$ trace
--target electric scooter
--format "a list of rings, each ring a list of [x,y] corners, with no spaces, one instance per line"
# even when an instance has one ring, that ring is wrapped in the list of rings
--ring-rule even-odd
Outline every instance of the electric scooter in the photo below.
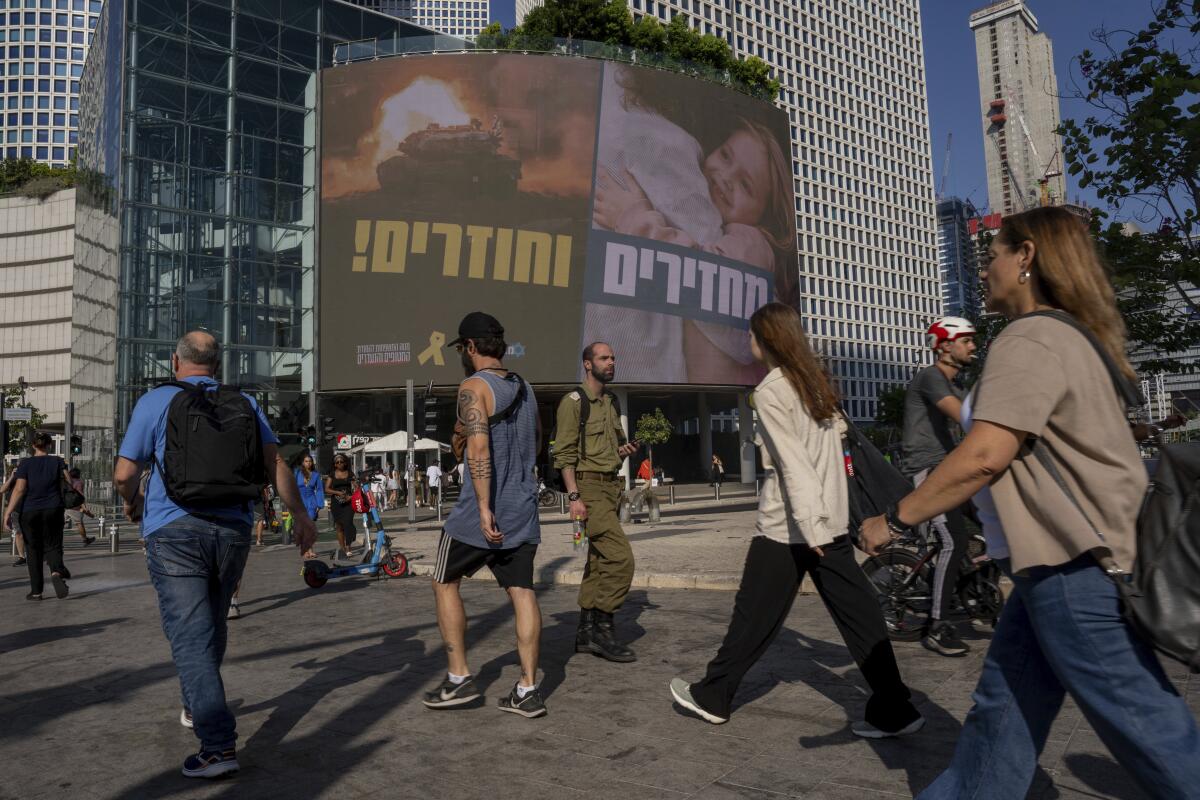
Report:
[[[379,577],[380,571],[392,578],[402,577],[408,573],[408,562],[405,554],[391,551],[390,540],[383,526],[377,509],[372,507],[367,511],[362,512],[365,517],[369,514],[376,527],[375,542],[373,548],[366,553],[362,562],[355,565],[330,566],[320,559],[311,559],[304,562],[301,573],[306,584],[311,588],[318,589],[325,585],[329,579],[363,575],[371,577]]]

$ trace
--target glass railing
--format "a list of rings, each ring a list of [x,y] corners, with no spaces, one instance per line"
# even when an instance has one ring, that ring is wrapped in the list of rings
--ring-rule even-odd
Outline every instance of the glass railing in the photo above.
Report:
[[[504,43],[490,40],[488,35],[482,35],[478,43],[440,34],[422,36],[405,36],[342,42],[334,46],[333,65],[394,56],[440,53],[484,53],[513,52],[601,59],[667,70],[716,83],[767,101],[773,99],[765,89],[746,84],[729,71],[673,57],[665,53],[655,53],[624,46],[577,39],[567,39],[530,35],[524,35],[513,43],[508,35],[503,35]]]

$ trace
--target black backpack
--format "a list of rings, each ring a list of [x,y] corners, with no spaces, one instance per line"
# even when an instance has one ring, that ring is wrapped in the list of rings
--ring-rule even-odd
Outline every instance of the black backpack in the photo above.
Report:
[[[1200,443],[1180,443],[1160,447],[1160,461],[1144,499],[1137,523],[1136,560],[1131,575],[1118,574],[1113,576],[1123,601],[1123,614],[1129,624],[1160,652],[1188,666],[1191,671],[1200,673]],[[1123,402],[1130,406],[1141,405],[1140,393],[1122,373],[1089,329],[1062,311],[1042,311],[1025,316],[1049,316],[1074,327],[1088,339],[1102,359]],[[1081,513],[1082,509],[1046,449],[1035,440],[1031,446],[1035,456]]]
[[[590,403],[585,389],[581,385],[574,390],[580,396],[580,409],[578,430],[579,456],[581,460],[586,457],[586,426],[590,416]],[[562,493],[567,493],[567,488],[561,476],[561,471],[554,467],[552,447],[548,466],[547,485]],[[619,418],[622,412],[619,399],[615,393],[607,393],[611,399],[612,405]],[[625,432],[618,427],[617,432],[619,445],[623,446],[626,442]],[[556,425],[551,434],[550,441],[553,445],[557,441],[558,431]]]
[[[160,385],[181,388],[171,400],[165,417],[166,439],[163,461],[157,465],[168,497],[180,507],[204,509],[248,504],[259,500],[266,476],[262,452],[263,445],[257,415],[253,406],[237,387],[200,385],[179,381],[170,381]]]
[[[849,419],[845,419],[847,430],[842,444],[851,457],[847,474],[849,523],[849,534],[855,545],[859,541],[862,523],[867,519],[884,514],[890,506],[897,503],[914,490],[912,482],[901,473]]]

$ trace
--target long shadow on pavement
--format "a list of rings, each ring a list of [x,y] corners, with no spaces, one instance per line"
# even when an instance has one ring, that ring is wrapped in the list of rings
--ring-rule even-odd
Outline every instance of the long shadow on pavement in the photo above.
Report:
[[[24,648],[74,638],[102,633],[109,627],[128,621],[129,617],[119,617],[78,624],[42,627],[23,630],[0,636],[0,655],[8,654]]]

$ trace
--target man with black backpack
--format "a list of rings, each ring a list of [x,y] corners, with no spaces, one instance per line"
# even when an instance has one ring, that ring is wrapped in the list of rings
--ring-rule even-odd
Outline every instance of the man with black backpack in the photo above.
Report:
[[[615,378],[615,355],[608,343],[596,342],[588,345],[582,352],[584,379],[579,387],[565,396],[558,406],[554,447],[554,465],[559,471],[569,498],[571,519],[584,522],[588,540],[587,561],[579,595],[580,615],[575,652],[589,652],[613,662],[635,662],[635,651],[616,640],[613,617],[626,598],[634,575],[634,559],[631,546],[620,524],[618,510],[623,487],[618,472],[624,460],[638,451],[638,442],[628,442],[620,423],[621,411],[616,397],[604,389]]]
[[[171,361],[176,380],[156,387],[139,400],[131,416],[114,471],[114,482],[125,503],[125,514],[131,521],[141,521],[149,574],[157,593],[163,626],[180,678],[184,706],[179,720],[201,740],[200,752],[184,760],[184,776],[212,778],[237,771],[235,720],[226,703],[220,671],[226,644],[226,614],[250,552],[253,504],[268,479],[295,519],[294,539],[302,553],[316,540],[316,530],[302,503],[291,469],[277,453],[278,440],[254,400],[234,387],[221,386],[214,376],[220,361],[220,345],[210,333],[195,330],[181,337]]]

